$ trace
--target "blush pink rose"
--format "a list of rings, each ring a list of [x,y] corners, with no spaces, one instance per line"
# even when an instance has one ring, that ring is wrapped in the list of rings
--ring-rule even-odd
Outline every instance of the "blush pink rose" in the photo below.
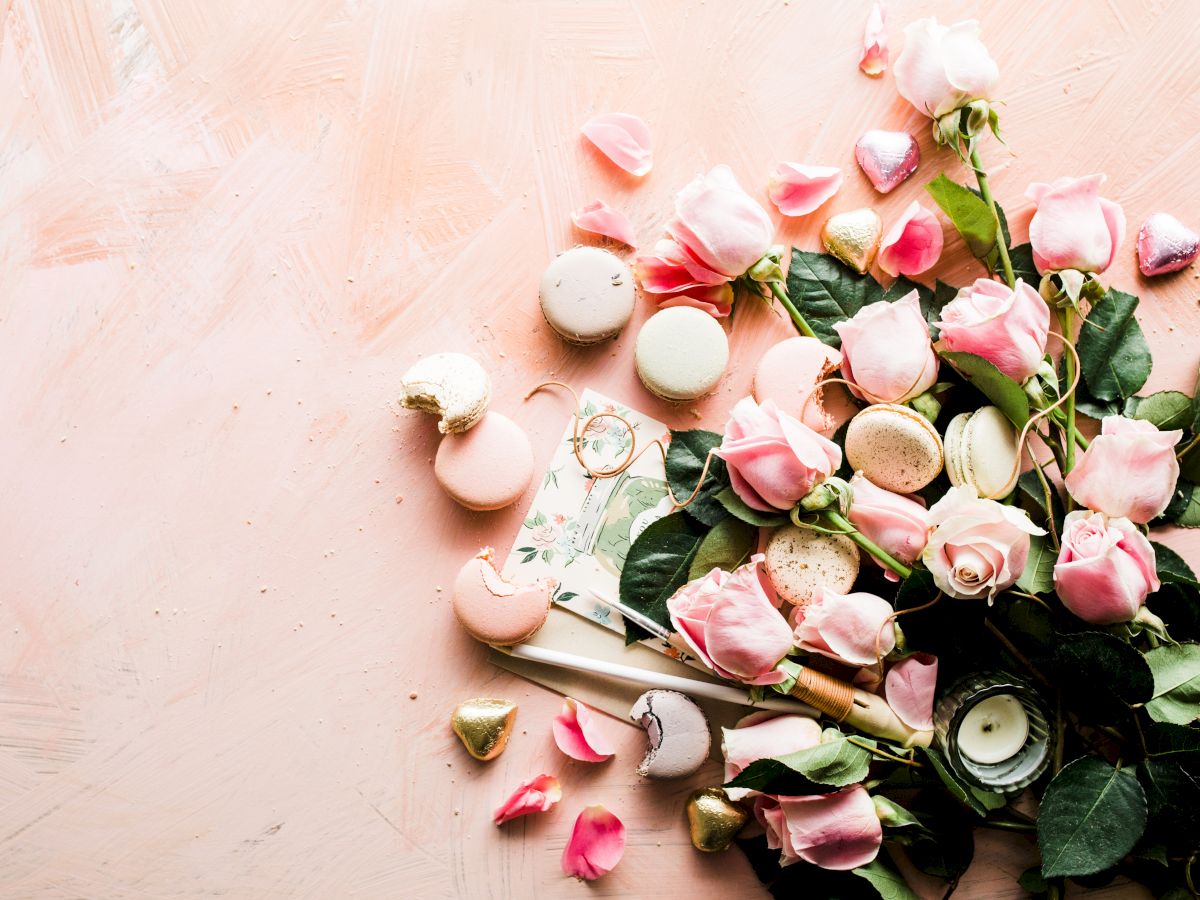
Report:
[[[916,290],[893,302],[881,301],[864,306],[850,319],[833,325],[842,340],[843,363],[842,370],[846,378],[855,385],[854,393],[872,403],[902,403],[925,392],[936,383],[939,364],[931,343],[929,328],[921,312]]]
[[[821,727],[816,720],[805,716],[757,712],[745,717],[732,729],[722,728],[722,752],[724,759],[724,781],[729,782],[755,761],[776,757],[810,748],[820,743]],[[756,792],[746,788],[725,788],[726,793],[734,802]]]
[[[594,805],[585,808],[577,818],[563,852],[561,866],[564,874],[583,880],[591,881],[599,878],[611,871],[621,860],[625,846],[625,827],[619,818],[601,805]]]
[[[1173,448],[1182,437],[1182,430],[1160,431],[1151,422],[1110,415],[1102,420],[1101,434],[1094,439],[1075,467],[1065,478],[1066,487],[1076,501],[1089,509],[1115,517],[1125,517],[1137,524],[1145,524],[1162,513],[1171,500],[1179,474],[1179,465]]]
[[[1031,183],[1025,194],[1038,205],[1028,228],[1035,264],[1040,272],[1074,269],[1084,272],[1101,273],[1110,266],[1124,237],[1126,226],[1125,216],[1120,205],[1099,196],[1099,188],[1105,179],[1104,175],[1098,174],[1080,178],[1060,178],[1051,184]]]
[[[882,270],[893,276],[907,276],[921,274],[933,266],[940,257],[944,243],[941,223],[934,213],[913,201],[883,236],[878,254],[878,262]]]
[[[976,20],[967,20],[947,27],[940,24],[935,17],[911,22],[905,29],[905,45],[893,67],[898,92],[921,113],[936,119],[973,101],[990,99],[999,77],[998,67],[979,38],[980,28]]]
[[[1159,589],[1155,552],[1152,544],[1128,518],[1109,518],[1102,513],[1078,510],[1068,513],[1064,523],[1060,551],[1054,570],[1055,589],[1064,605],[1078,617],[1092,624],[1105,625],[1131,621],[1142,607],[1148,594]]]
[[[1022,510],[987,499],[979,498],[974,486],[964,485],[951,488],[929,511],[929,519],[934,531],[922,555],[937,587],[949,596],[962,599],[987,598],[990,603],[997,593],[1013,585],[1024,571],[1030,547],[1030,536],[1045,534],[1044,529],[1034,525]]]
[[[980,278],[974,284],[959,291],[955,299],[943,307],[938,325],[941,335],[940,340],[947,350],[974,354],[990,361],[1003,373],[1017,382],[1023,382],[1037,372],[1044,358],[1050,322],[1050,308],[1034,288],[1019,279],[1013,289],[995,280]]]
[[[768,848],[781,850],[780,866],[787,866],[802,860],[825,869],[848,870],[868,864],[875,858],[882,843],[882,827],[870,795],[860,784],[829,794],[790,797],[763,795],[757,798],[754,809],[756,817],[766,832]]]
[[[752,684],[765,685],[778,683],[784,679],[785,673],[775,668],[792,648],[792,634],[787,622],[765,593],[757,570],[764,557],[757,553],[750,562],[728,573],[716,568],[706,575],[684,585],[667,602],[672,625],[699,659],[721,676]]]
[[[561,800],[562,794],[561,784],[555,776],[543,774],[522,783],[493,814],[493,820],[496,825],[500,825],[515,818],[548,810]]]
[[[796,623],[794,634],[795,643],[801,650],[826,656],[852,666],[871,666],[895,648],[895,630],[891,621],[894,610],[886,600],[866,592],[841,594],[826,588],[817,600],[795,610]]]
[[[847,516],[857,530],[900,562],[910,564],[919,557],[927,542],[930,528],[925,507],[909,497],[891,492],[877,486],[857,472],[849,482],[852,492],[852,500]],[[877,560],[889,580],[898,580],[898,576]]]
[[[780,411],[774,401],[766,400],[761,405],[748,396],[739,401],[733,408],[720,446],[715,453],[726,462],[734,491],[749,507],[766,512],[789,510],[816,485],[837,470],[841,462],[841,451],[837,444],[824,437],[794,417]]]

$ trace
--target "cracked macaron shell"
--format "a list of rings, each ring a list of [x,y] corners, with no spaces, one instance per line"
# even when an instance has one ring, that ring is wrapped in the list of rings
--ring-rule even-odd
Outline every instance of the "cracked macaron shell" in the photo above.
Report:
[[[639,775],[656,779],[678,778],[693,774],[707,761],[711,747],[711,735],[707,719],[703,711],[685,694],[674,691],[657,689],[643,693],[635,702],[630,712],[630,719],[645,729],[649,745],[648,752],[636,768]]]
[[[490,377],[476,359],[461,353],[447,352],[434,354],[418,360],[401,378],[402,394],[400,401],[404,408],[432,413],[440,416],[438,427],[443,434],[465,432],[481,420],[486,413],[491,394]]]

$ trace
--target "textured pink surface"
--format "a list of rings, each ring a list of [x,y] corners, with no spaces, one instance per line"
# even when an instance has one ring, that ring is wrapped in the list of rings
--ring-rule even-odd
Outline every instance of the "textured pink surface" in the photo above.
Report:
[[[615,345],[570,349],[540,321],[536,282],[550,255],[580,240],[569,212],[598,197],[629,213],[643,243],[657,236],[675,190],[701,169],[726,161],[764,203],[767,174],[780,159],[842,165],[849,176],[830,213],[873,202],[890,221],[942,166],[964,177],[885,78],[871,81],[857,71],[863,19],[840,4],[757,2],[364,2],[360,0],[12,0],[0,5],[0,848],[0,883],[6,896],[248,896],[365,897],[754,896],[759,890],[739,853],[707,858],[690,850],[681,811],[688,790],[720,777],[715,764],[685,783],[645,784],[632,773],[645,738],[611,723],[619,756],[602,766],[565,761],[549,736],[559,697],[495,669],[454,625],[445,591],[462,562],[485,542],[506,547],[529,499],[502,513],[468,514],[433,486],[434,419],[396,409],[399,376],[417,355],[440,348],[473,352],[493,371],[496,407],[530,430],[538,467],[547,462],[567,408],[550,392],[520,401],[530,383],[548,374],[610,392],[672,423],[719,427],[730,403],[747,392],[758,353],[791,330],[762,307],[738,312],[729,374],[714,398],[676,409],[645,394],[631,368],[632,327]],[[931,11],[948,20],[977,13],[1002,72],[1003,121],[1011,152],[989,139],[983,154],[1019,237],[1028,225],[1027,182],[1103,170],[1135,229],[1155,209],[1200,225],[1198,24],[1190,3],[1139,0],[1044,5],[896,1],[889,12],[895,52],[903,23]],[[1151,388],[1191,387],[1200,325],[1194,270],[1151,282],[1138,277],[1130,238],[1107,279],[1144,297],[1140,319],[1157,353]],[[599,801],[629,825],[629,845],[620,867],[588,890],[562,877],[558,860],[576,812]],[[504,755],[487,765],[468,759],[446,724],[454,702],[483,693],[521,701],[517,732]],[[644,116],[655,133],[655,170],[641,181],[612,168],[577,132],[592,113],[620,110]],[[913,129],[921,141],[922,168],[890,196],[878,198],[853,165],[853,141],[870,127]],[[959,896],[1020,897],[1012,882],[1032,857],[1022,839],[987,833]],[[550,813],[495,829],[489,815],[513,784],[542,770],[560,773],[565,799]],[[956,239],[933,274],[962,284],[978,272]],[[780,239],[816,248],[820,217],[784,224]],[[1200,541],[1169,538],[1195,557]]]

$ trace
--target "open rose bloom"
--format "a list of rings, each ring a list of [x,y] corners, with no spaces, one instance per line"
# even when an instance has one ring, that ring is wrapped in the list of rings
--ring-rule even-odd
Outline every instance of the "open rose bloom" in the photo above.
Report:
[[[1079,618],[1098,626],[1131,621],[1137,616],[1148,594],[1159,589],[1154,547],[1128,518],[1109,518],[1102,513],[1077,510],[1068,514],[1064,523],[1060,551],[1054,570],[1055,588],[1064,605]]]

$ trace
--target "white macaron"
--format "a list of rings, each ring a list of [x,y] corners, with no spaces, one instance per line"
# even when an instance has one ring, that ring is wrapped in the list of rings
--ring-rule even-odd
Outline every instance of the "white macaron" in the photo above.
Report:
[[[853,468],[877,486],[896,493],[907,494],[921,489],[934,480],[943,468],[943,448],[940,435],[928,420],[909,407],[893,404],[876,404],[863,409],[851,421],[847,429],[844,446],[847,460]]]
[[[616,336],[628,322],[634,310],[635,294],[633,275],[626,264],[610,252],[596,247],[579,246],[563,252],[551,262],[542,276],[540,288],[540,304],[545,319],[558,334],[571,343],[585,345],[596,343]]]
[[[724,330],[714,317],[693,307],[681,306],[661,310],[644,323],[638,335],[635,350],[635,362],[638,375],[647,389],[661,398],[676,401],[693,400],[705,395],[714,389],[724,373],[729,355],[728,340]]]
[[[404,375],[401,380],[402,394],[400,400],[402,407],[433,413],[440,416],[438,427],[443,434],[464,433],[482,419],[488,408],[491,388],[489,375],[476,360],[462,353],[447,352],[434,354],[418,360]]]
[[[973,485],[981,497],[996,499],[1006,496],[1014,489],[1020,474],[1020,449],[1017,430],[1000,409],[994,406],[986,406],[977,410],[955,416],[947,426],[944,438],[946,472],[953,485]]]

